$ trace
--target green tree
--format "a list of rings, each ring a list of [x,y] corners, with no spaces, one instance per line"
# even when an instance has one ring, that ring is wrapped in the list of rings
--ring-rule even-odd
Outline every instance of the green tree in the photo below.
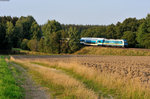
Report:
[[[45,47],[44,38],[41,38],[38,45],[39,46],[38,49],[40,52],[46,52],[45,49]]]
[[[123,27],[121,23],[119,21],[116,25],[116,30],[115,28],[116,32],[115,38],[116,37],[118,39],[120,39],[123,35],[123,31],[124,33],[123,28]]]
[[[75,28],[70,27],[68,31],[69,39],[69,45],[70,51],[68,52],[72,53],[80,49],[80,38],[79,31]]]
[[[43,34],[44,38],[44,42],[45,48],[44,48],[46,52],[51,53],[59,53],[58,49],[59,49],[58,45],[60,41],[60,35],[59,37],[60,33],[57,32],[60,31],[62,28],[59,22],[58,22],[54,20],[51,21],[47,21],[49,22],[43,26],[42,29]]]
[[[145,21],[140,25],[137,35],[137,40],[139,44],[140,48],[141,46],[143,47],[150,48],[148,47],[150,44],[146,43],[149,42],[150,26],[150,14],[148,14]]]
[[[13,37],[13,45],[14,47],[18,47],[19,48],[23,39],[24,39],[23,34],[23,25],[19,23],[18,24],[18,20],[16,23],[14,32]]]
[[[14,31],[14,27],[12,23],[11,22],[7,22],[6,25],[6,33],[5,37],[6,35],[5,40],[7,43],[7,49],[11,49],[13,45],[12,42],[12,38]]]
[[[124,20],[122,24],[123,28],[123,32],[128,31],[136,32],[138,30],[139,24],[137,19],[135,18],[128,18]]]
[[[68,53],[69,48],[68,41],[68,36],[67,31],[62,30],[60,31],[61,35],[60,48],[60,52],[63,53]]]
[[[30,49],[28,48],[28,44],[29,40],[27,39],[23,39],[23,40],[21,44],[21,48],[25,50],[26,50]]]
[[[124,34],[122,38],[122,39],[126,39],[128,43],[128,46],[131,47],[135,47],[136,45],[136,33],[131,31],[127,31],[125,32],[124,33]]]
[[[104,26],[95,26],[97,27],[93,27],[82,31],[81,33],[81,37],[105,37],[106,27]]]
[[[17,17],[13,17],[11,22],[12,22],[15,27],[17,21],[18,21],[19,18]]]
[[[51,41],[51,43],[52,53],[59,54],[60,52],[60,42],[61,36],[60,31],[56,31],[58,32],[53,32],[50,37]]]
[[[109,39],[115,39],[116,37],[115,38],[116,33],[115,26],[116,25],[112,24],[108,26],[106,30],[106,37]]]
[[[32,16],[29,16],[25,17],[21,17],[16,23],[17,26],[22,26],[23,28],[22,29],[24,30],[20,31],[21,33],[19,34],[22,34],[22,39],[21,37],[22,41],[24,38],[29,39],[31,39],[33,34],[29,31],[32,31],[30,30],[32,25],[35,21],[35,20]]]
[[[7,45],[5,44],[6,40],[5,38],[6,32],[6,26],[5,28],[4,24],[0,23],[0,50],[5,50]]]
[[[150,33],[146,34],[145,34],[143,38],[144,40],[143,45],[146,47],[144,48],[149,48],[150,50]]]
[[[32,35],[32,39],[37,39],[39,41],[42,35],[40,27],[36,22],[33,22],[31,27],[30,31]]]

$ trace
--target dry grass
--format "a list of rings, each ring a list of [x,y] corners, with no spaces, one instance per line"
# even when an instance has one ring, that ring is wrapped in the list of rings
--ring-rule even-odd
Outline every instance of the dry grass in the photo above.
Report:
[[[78,74],[85,78],[86,78],[95,82],[98,84],[103,86],[107,88],[106,92],[112,89],[114,89],[117,91],[112,95],[116,98],[127,99],[149,99],[150,95],[150,89],[147,85],[147,87],[144,87],[145,83],[142,83],[135,80],[134,77],[137,78],[132,74],[135,74],[138,70],[138,66],[141,71],[139,72],[145,73],[143,74],[147,73],[149,64],[148,59],[149,61],[149,57],[105,57],[100,56],[100,62],[98,57],[94,58],[90,57],[88,59],[87,55],[85,58],[84,56],[78,57],[71,57],[67,58],[60,56],[62,57],[53,57],[55,56],[48,58],[24,58],[20,60],[25,60],[29,62],[35,62],[47,64],[48,67],[54,66],[54,65],[63,69],[72,70],[73,72]],[[128,73],[127,75],[121,74],[122,70],[126,70],[126,68],[129,69]],[[101,68],[97,67],[96,69],[95,66],[99,63]],[[144,77],[140,75],[139,75],[142,79]],[[85,66],[90,66],[92,68],[87,67]],[[110,94],[109,91],[108,94]],[[143,60],[140,59],[142,58]],[[135,72],[134,70],[135,67]]]
[[[17,60],[12,60],[14,61],[22,64],[26,67],[31,71],[37,72],[42,78],[45,82],[49,83],[50,82],[58,86],[62,86],[64,89],[63,95],[62,93],[60,97],[59,95],[59,98],[67,97],[68,96],[72,96],[78,99],[96,99],[98,96],[92,91],[86,88],[82,83],[71,77],[60,71],[55,69],[51,69],[46,67],[39,66],[34,64],[30,64],[30,63],[26,61],[25,63],[25,61]]]
[[[147,89],[142,87],[140,83],[136,83],[133,81],[129,79],[123,78],[121,79],[116,75],[103,72],[103,73],[98,71],[94,69],[89,68],[78,65],[80,64],[73,63],[67,64],[62,62],[58,63],[50,63],[46,61],[35,61],[41,63],[46,63],[48,67],[49,66],[53,66],[56,65],[56,66],[70,70],[74,70],[72,71],[75,72],[84,77],[98,83],[98,84],[102,85],[108,89],[108,90],[111,89],[115,89],[116,91],[116,93],[121,94],[121,96],[119,95],[115,98],[120,97],[122,97],[122,99],[124,98],[127,99],[131,98],[132,99],[149,99],[150,95],[149,90],[150,92],[150,90]],[[143,93],[145,93],[144,95],[143,97]],[[108,92],[107,94],[109,94]]]
[[[80,50],[74,53],[74,54],[85,55],[113,55],[128,56],[150,56],[150,50],[148,49],[142,49],[138,48],[140,49],[130,48],[125,49],[119,48],[115,48],[101,47],[85,47]]]

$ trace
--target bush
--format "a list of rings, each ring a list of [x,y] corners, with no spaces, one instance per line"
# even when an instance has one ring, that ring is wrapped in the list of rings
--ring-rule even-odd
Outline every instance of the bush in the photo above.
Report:
[[[22,44],[21,42],[21,47],[22,49],[27,50],[29,49],[27,45],[29,41],[28,39],[23,39]]]
[[[29,40],[28,45],[27,43],[28,48],[32,51],[38,51],[38,41],[35,39],[31,39],[33,40]]]

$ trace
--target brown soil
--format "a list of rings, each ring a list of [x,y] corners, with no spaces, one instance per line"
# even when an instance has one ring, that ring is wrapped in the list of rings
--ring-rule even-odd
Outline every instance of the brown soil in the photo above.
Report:
[[[11,66],[15,67],[20,73],[21,71],[21,75],[17,76],[14,72],[13,74],[18,81],[18,82],[22,84],[21,86],[24,88],[25,92],[25,99],[50,99],[50,95],[48,94],[46,89],[43,88],[34,82],[31,76],[29,76],[26,70],[20,66],[16,64],[12,63],[11,62]]]

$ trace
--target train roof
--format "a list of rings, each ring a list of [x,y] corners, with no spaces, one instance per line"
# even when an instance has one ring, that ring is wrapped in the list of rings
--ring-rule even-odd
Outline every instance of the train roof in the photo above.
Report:
[[[87,39],[94,40],[102,40],[106,38],[99,38],[87,37],[83,37],[80,39],[84,39],[89,40]]]
[[[109,40],[122,41],[122,40],[127,41],[124,39],[112,39],[100,38],[88,37],[83,37],[80,39],[89,40]]]
[[[107,40],[113,40],[117,41],[126,40],[124,39],[104,39]]]

